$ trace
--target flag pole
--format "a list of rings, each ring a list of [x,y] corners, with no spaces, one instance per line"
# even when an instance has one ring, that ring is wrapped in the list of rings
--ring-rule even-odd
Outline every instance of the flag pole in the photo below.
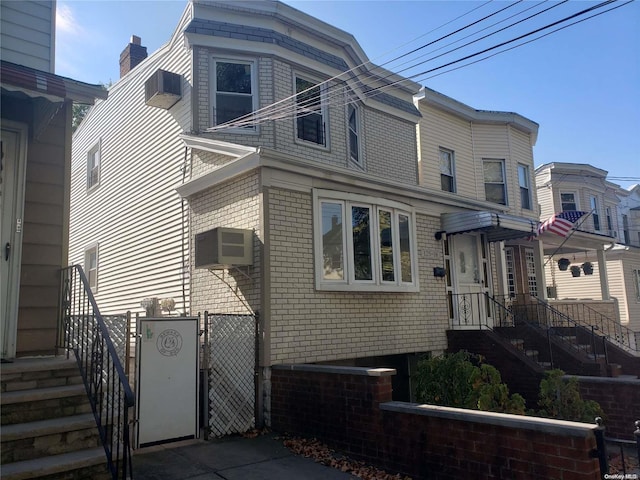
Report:
[[[572,228],[571,232],[566,236],[562,242],[556,249],[548,258],[544,263],[543,268],[547,265],[552,258],[563,246],[571,237],[577,230],[577,228],[581,226],[588,217],[591,216],[595,209],[593,209],[587,213],[587,214],[580,218],[580,222],[576,226]]]

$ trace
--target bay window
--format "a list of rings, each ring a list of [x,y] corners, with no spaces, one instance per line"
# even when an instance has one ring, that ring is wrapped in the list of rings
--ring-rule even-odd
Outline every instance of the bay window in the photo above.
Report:
[[[316,288],[320,290],[406,291],[417,291],[418,286],[416,270],[415,217],[410,207],[399,203],[376,198],[332,191],[315,190],[314,195],[314,210],[316,221],[315,243],[316,247]]]

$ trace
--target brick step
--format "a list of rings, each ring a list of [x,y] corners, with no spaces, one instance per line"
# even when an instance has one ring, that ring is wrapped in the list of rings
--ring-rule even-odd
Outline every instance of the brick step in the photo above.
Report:
[[[100,447],[62,454],[6,464],[2,464],[2,480],[46,479],[51,480],[65,480],[80,479],[105,480],[111,478],[106,466],[105,450]]]
[[[93,414],[79,415],[3,426],[1,440],[1,461],[3,465],[8,463],[28,460],[50,455],[57,455],[100,445],[98,432]]]
[[[80,384],[29,390],[22,390],[3,393],[0,398],[1,414],[1,425],[5,425],[43,420],[64,416],[68,416],[89,413],[91,409],[84,386]]]
[[[1,388],[1,393],[20,390],[26,390],[83,383],[79,372],[76,361],[65,357],[43,357],[41,358],[35,358],[17,359],[11,363],[2,364],[0,380]]]

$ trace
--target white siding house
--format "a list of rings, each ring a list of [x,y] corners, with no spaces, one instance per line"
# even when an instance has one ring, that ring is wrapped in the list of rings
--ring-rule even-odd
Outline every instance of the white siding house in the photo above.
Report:
[[[8,1],[2,3],[2,14],[0,18],[0,57],[5,61],[26,66],[38,70],[54,74],[55,60],[55,2],[26,0],[24,1]]]

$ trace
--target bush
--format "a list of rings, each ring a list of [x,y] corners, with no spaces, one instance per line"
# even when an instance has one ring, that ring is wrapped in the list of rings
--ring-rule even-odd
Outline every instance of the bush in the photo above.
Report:
[[[555,369],[545,373],[545,378],[541,381],[538,404],[541,409],[539,412],[530,412],[536,415],[550,418],[582,422],[589,423],[593,423],[595,418],[604,416],[603,412],[600,406],[597,402],[590,400],[583,400],[579,392],[578,382],[577,378],[573,377],[568,379],[563,378],[566,373],[561,370]]]
[[[509,395],[508,386],[502,383],[500,374],[496,368],[483,362],[481,357],[465,352],[458,352],[420,361],[417,368],[416,378],[416,397],[419,402],[454,407],[508,413],[525,414],[525,402],[523,397],[518,394]]]

